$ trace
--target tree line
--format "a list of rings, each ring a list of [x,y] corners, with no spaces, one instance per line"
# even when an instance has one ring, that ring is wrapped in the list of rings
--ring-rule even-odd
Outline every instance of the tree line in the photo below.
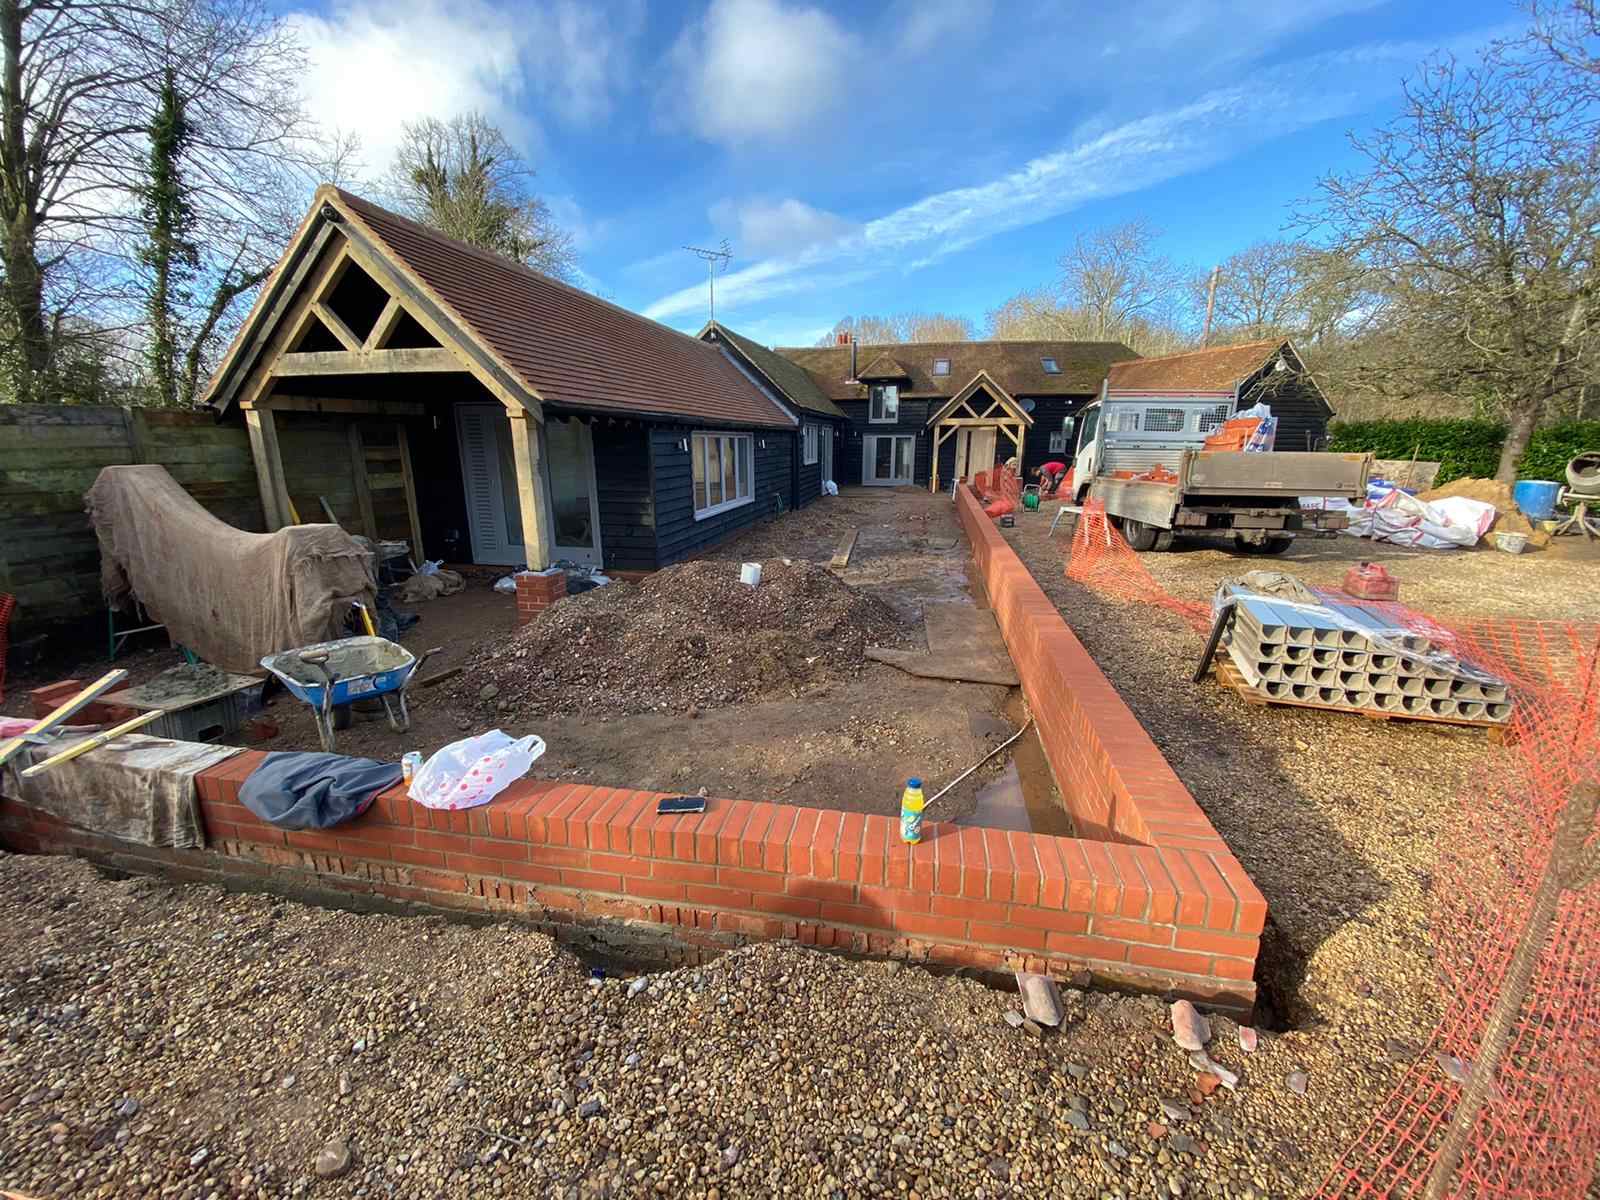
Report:
[[[1545,423],[1600,414],[1596,305],[1600,243],[1600,0],[1533,0],[1526,29],[1467,60],[1441,54],[1426,60],[1404,85],[1399,115],[1379,128],[1350,137],[1361,168],[1322,179],[1315,192],[1286,216],[1284,228],[1206,270],[1186,267],[1160,252],[1160,230],[1141,218],[1079,235],[1061,257],[1053,280],[1011,297],[987,314],[985,335],[1000,339],[1118,340],[1146,356],[1279,336],[1294,338],[1342,416],[1483,416],[1506,423],[1498,474],[1509,479],[1535,428]],[[848,317],[837,330],[871,331],[874,340],[957,340],[976,336],[975,323],[959,316],[906,314],[891,318]]]
[[[0,0],[0,401],[191,405],[321,181],[358,186],[411,216],[461,239],[565,276],[575,267],[572,244],[533,189],[534,174],[498,129],[479,113],[448,114],[407,125],[399,151],[376,179],[365,179],[359,143],[308,113],[299,89],[307,58],[288,22],[261,0]]]

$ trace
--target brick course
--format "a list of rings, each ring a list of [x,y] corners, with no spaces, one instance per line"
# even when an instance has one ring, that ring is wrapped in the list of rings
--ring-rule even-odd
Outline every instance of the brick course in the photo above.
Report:
[[[558,570],[547,574],[539,574],[523,571],[515,576],[517,604],[517,623],[522,626],[532,620],[537,614],[566,596],[566,575]]]
[[[238,802],[239,787],[264,756],[248,750],[200,774],[196,783],[211,850],[179,852],[128,846],[76,830],[11,803],[0,804],[0,840],[18,850],[75,853],[187,878],[256,881],[436,906],[521,912],[553,928],[618,921],[663,932],[688,955],[707,954],[753,939],[784,937],[814,946],[990,970],[1018,967],[1066,975],[1085,968],[1104,980],[1178,994],[1241,1012],[1249,1007],[1266,904],[1196,804],[1054,608],[963,486],[956,497],[960,516],[1061,790],[1084,840],[927,822],[922,844],[906,846],[893,818],[712,798],[703,814],[656,816],[657,793],[524,779],[485,806],[464,812],[436,812],[411,803],[399,786],[381,794],[364,815],[332,831],[290,833],[260,822]],[[524,581],[562,577],[518,576],[520,609]]]

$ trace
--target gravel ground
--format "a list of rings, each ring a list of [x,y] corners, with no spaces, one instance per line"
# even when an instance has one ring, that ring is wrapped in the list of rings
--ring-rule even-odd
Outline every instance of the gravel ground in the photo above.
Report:
[[[1438,1016],[1428,943],[1430,877],[1455,799],[1477,770],[1490,770],[1499,751],[1481,731],[1440,724],[1366,719],[1300,708],[1248,706],[1213,680],[1190,684],[1203,641],[1174,615],[1147,606],[1110,600],[1064,577],[1069,531],[1048,538],[1048,515],[1025,515],[1006,536],[1117,688],[1263,892],[1270,910],[1258,979],[1268,1019],[1297,1030],[1312,1075],[1340,1083],[1320,1093],[1305,1114],[1307,1134],[1324,1156],[1347,1144],[1388,1089],[1363,1064],[1391,1038],[1412,1047],[1425,1043]],[[1600,620],[1591,562],[1545,554],[1518,558],[1486,550],[1448,554],[1386,549],[1344,538],[1299,545],[1279,559],[1244,558],[1210,547],[1139,556],[1158,582],[1182,599],[1208,600],[1221,577],[1266,564],[1330,587],[1360,558],[1381,561],[1402,580],[1401,601],[1449,617],[1509,615]]]
[[[0,967],[0,1185],[38,1196],[680,1196],[713,1197],[1287,1196],[1307,1193],[1327,1163],[1329,1125],[1307,1118],[1328,1103],[1352,1122],[1359,1114],[1352,1079],[1366,1076],[1363,1094],[1388,1088],[1402,1068],[1383,1052],[1347,1044],[1341,1071],[1319,1074],[1313,1038],[1264,1035],[1255,1054],[1242,1054],[1234,1024],[1213,1018],[1212,1058],[1243,1076],[1238,1092],[1210,1088],[1171,1040],[1161,1002],[1065,991],[1066,1024],[1042,1035],[1006,1022],[1015,994],[893,963],[858,963],[785,943],[751,947],[697,968],[591,984],[587,967],[541,934],[516,925],[470,926],[438,918],[362,915],[144,878],[115,881],[72,859],[0,855],[0,902],[9,917]],[[1308,1095],[1295,1095],[1288,1078],[1307,1069]]]

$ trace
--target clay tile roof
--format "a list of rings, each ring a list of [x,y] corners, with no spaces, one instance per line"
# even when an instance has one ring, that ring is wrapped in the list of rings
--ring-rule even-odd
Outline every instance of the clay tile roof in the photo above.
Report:
[[[736,332],[713,320],[701,330],[699,336],[705,340],[710,335],[719,336],[752,367],[763,375],[794,406],[812,413],[841,419],[846,416],[824,393],[815,380],[800,366],[765,346]]]
[[[888,353],[880,353],[865,366],[859,370],[858,377],[863,380],[898,380],[911,378],[910,371]]]
[[[1183,391],[1232,391],[1238,383],[1254,373],[1285,344],[1282,339],[1269,339],[1155,358],[1145,358],[1116,364],[1109,369],[1109,388],[1115,390]]]
[[[1013,397],[1097,395],[1111,365],[1138,356],[1122,343],[1068,341],[989,341],[913,343],[856,346],[859,380],[881,356],[888,356],[907,373],[901,396],[937,398],[951,396],[980,371],[985,371]],[[826,394],[835,401],[865,399],[866,387],[850,378],[850,346],[780,348],[776,352],[805,368]],[[940,359],[950,360],[949,374],[933,375],[933,365]],[[1055,358],[1060,373],[1045,372],[1042,359]]]
[[[584,410],[686,418],[693,420],[792,428],[792,419],[717,348],[498,255],[462,243],[341,190],[327,189],[477,338],[547,404]]]

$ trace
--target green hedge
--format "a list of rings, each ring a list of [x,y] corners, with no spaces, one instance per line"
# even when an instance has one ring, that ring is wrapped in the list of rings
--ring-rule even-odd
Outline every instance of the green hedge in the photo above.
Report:
[[[1415,450],[1418,460],[1441,462],[1436,485],[1463,477],[1494,477],[1506,429],[1502,423],[1478,420],[1405,419],[1334,423],[1330,429],[1330,450],[1341,452],[1371,452],[1379,458],[1409,460]],[[1536,431],[1518,465],[1518,478],[1563,481],[1566,463],[1579,452],[1600,448],[1600,420],[1557,424]]]

